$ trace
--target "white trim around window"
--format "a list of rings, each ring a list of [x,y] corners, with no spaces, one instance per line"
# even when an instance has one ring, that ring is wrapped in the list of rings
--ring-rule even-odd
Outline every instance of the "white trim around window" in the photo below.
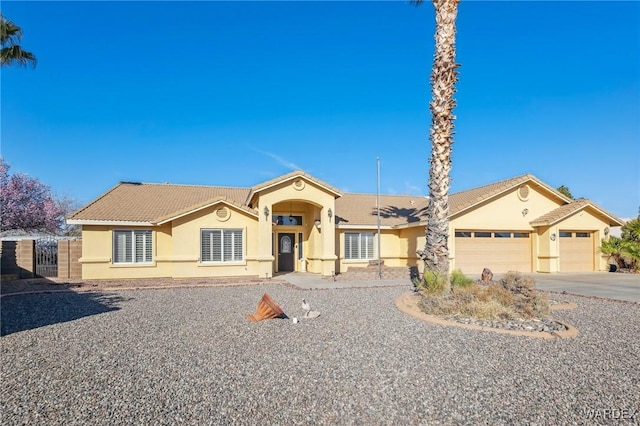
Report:
[[[200,263],[236,263],[244,261],[244,233],[242,229],[201,229],[200,236]]]
[[[376,244],[375,233],[371,232],[346,232],[344,235],[344,260],[368,260],[375,259],[375,248]]]
[[[112,259],[114,264],[148,264],[153,262],[153,234],[151,230],[113,230],[113,255]]]

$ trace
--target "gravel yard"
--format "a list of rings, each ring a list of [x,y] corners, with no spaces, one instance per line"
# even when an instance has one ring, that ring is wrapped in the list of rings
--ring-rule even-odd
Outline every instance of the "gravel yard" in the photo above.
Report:
[[[554,317],[574,325],[581,332],[577,338],[564,340],[543,340],[448,327],[422,322],[398,311],[392,300],[408,288],[374,288],[345,290],[301,291],[281,284],[224,287],[75,293],[71,292],[2,297],[2,326],[0,370],[1,420],[3,425],[26,424],[398,424],[587,424],[611,422],[605,417],[593,421],[587,416],[608,414],[603,410],[627,410],[626,418],[640,409],[640,305],[562,295],[562,299],[578,303],[578,309],[554,312]],[[257,301],[267,291],[290,317],[302,317],[301,300],[304,296],[322,317],[297,324],[279,319],[249,324],[246,314],[255,312]],[[624,418],[623,422],[640,422],[640,412],[634,419]]]

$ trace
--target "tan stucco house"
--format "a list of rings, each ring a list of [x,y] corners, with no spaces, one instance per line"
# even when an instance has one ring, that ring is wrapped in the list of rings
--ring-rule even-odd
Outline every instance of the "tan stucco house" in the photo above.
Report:
[[[84,279],[102,279],[172,277],[176,278],[246,276],[272,277],[277,272],[304,271],[329,276],[367,265],[379,255],[387,267],[422,267],[415,250],[424,249],[427,197],[380,195],[381,224],[380,243],[378,247],[376,195],[346,193],[301,171],[296,171],[250,188],[122,182],[70,216],[67,223],[82,225],[82,275]],[[550,272],[600,271],[608,269],[607,259],[597,251],[601,238],[607,238],[610,227],[623,225],[621,220],[589,200],[571,200],[530,174],[513,178],[450,195],[450,228],[449,243],[452,269],[459,269],[468,274],[478,274],[486,266],[493,271]]]

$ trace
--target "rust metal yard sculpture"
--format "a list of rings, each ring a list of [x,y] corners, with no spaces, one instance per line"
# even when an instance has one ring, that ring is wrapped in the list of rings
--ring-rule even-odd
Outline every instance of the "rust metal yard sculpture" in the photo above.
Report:
[[[262,297],[258,304],[256,314],[248,314],[247,317],[250,322],[257,322],[265,319],[280,318],[288,318],[282,309],[266,292]]]

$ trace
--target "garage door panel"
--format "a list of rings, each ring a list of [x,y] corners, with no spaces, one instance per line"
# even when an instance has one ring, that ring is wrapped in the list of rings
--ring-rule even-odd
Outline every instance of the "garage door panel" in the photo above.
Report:
[[[455,237],[455,249],[456,269],[460,269],[467,274],[480,274],[485,267],[490,269],[494,272],[503,272],[512,271],[531,272],[531,238],[514,238],[512,231],[509,238],[495,238],[497,231],[493,231],[490,238],[478,238],[471,232],[472,237]],[[530,235],[527,233],[517,232],[521,235]],[[475,231],[479,233],[485,233],[489,231]],[[504,235],[506,231],[500,231],[500,235]]]
[[[559,248],[560,262],[560,272],[590,272],[594,270],[594,251],[593,232],[560,231]]]

